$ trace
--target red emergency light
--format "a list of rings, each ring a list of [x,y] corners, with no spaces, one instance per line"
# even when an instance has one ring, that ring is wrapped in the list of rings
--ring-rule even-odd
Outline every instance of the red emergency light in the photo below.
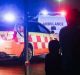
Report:
[[[65,10],[61,10],[63,11],[60,11],[60,13],[62,16],[66,16],[67,14]]]

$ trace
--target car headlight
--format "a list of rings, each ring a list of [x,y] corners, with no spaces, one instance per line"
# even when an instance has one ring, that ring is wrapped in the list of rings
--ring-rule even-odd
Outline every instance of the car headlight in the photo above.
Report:
[[[4,43],[4,40],[2,39],[0,39],[0,45]]]

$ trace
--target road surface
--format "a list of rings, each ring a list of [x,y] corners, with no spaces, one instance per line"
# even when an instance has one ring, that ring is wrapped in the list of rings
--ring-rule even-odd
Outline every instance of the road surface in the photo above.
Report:
[[[45,66],[43,62],[41,63],[42,62],[39,63],[38,61],[38,63],[26,65],[26,70],[24,66],[18,65],[19,66],[15,65],[14,66],[12,65],[8,66],[10,65],[5,66],[4,64],[4,66],[0,66],[0,75],[45,75],[45,71],[44,68]]]

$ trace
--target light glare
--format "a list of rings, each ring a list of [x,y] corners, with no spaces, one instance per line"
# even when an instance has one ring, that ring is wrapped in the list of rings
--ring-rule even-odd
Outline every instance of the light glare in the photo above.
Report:
[[[4,42],[4,40],[2,39],[0,39],[0,44],[1,46]]]
[[[42,9],[41,14],[46,15],[48,15],[48,11],[47,10],[43,10]]]
[[[14,14],[9,12],[9,13],[4,14],[4,17],[3,17],[5,21],[10,22],[14,22],[15,20],[15,15]]]
[[[56,1],[61,2],[63,0],[58,0]]]
[[[62,16],[66,16],[66,12],[65,11],[61,11],[60,13]]]

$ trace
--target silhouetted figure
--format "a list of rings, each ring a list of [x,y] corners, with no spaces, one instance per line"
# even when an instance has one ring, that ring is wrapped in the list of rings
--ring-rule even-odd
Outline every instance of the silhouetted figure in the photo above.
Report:
[[[80,31],[79,16],[79,11],[76,9],[71,9],[71,10],[67,12],[67,14],[66,18],[68,26],[65,27],[60,30],[59,38],[60,40],[60,44],[62,51],[62,63],[64,74],[65,75],[73,75],[73,74],[77,75],[78,72],[79,74],[80,75]]]
[[[55,75],[60,74],[61,70],[60,72],[61,68],[60,70],[61,65],[60,61],[61,63],[60,58],[61,60],[59,52],[60,45],[58,40],[51,40],[49,43],[48,47],[49,49],[49,54],[46,55],[45,60],[45,69],[46,75]]]

